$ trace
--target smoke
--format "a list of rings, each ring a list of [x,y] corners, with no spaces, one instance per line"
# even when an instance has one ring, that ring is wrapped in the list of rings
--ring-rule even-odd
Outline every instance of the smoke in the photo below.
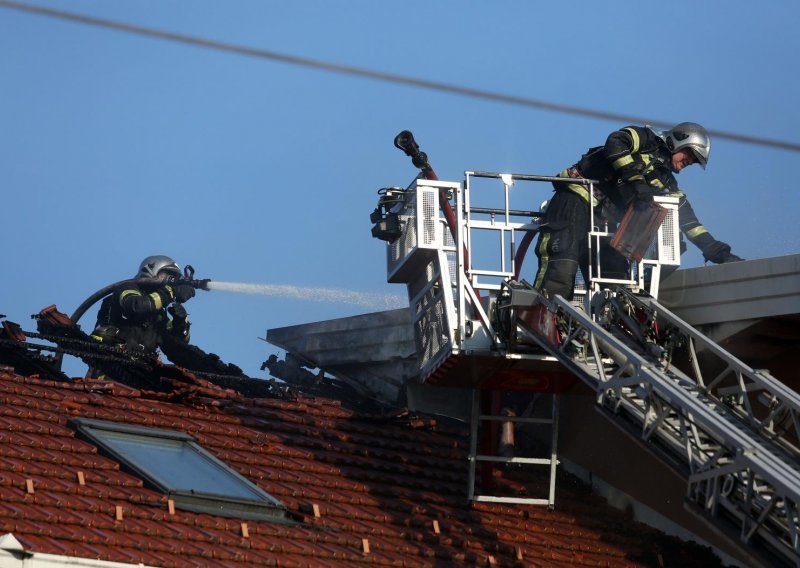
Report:
[[[244,283],[222,282],[213,280],[208,283],[208,289],[248,294],[255,294],[300,299],[318,302],[339,303],[345,303],[375,309],[393,309],[407,306],[407,302],[399,296],[390,294],[379,294],[348,290],[311,287],[303,287],[287,285],[253,284]]]

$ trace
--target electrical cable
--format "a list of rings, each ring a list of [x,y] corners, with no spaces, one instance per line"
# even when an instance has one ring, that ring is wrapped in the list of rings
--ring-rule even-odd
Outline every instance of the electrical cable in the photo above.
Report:
[[[645,124],[669,128],[676,122],[639,117],[540,100],[396,74],[307,58],[256,48],[238,45],[105,19],[6,0],[0,0],[0,7],[89,25],[221,51],[276,61],[292,65],[308,67],[331,72],[359,77],[508,104],[629,124]],[[765,138],[725,131],[708,129],[709,135],[716,138],[791,151],[800,152],[800,143]]]

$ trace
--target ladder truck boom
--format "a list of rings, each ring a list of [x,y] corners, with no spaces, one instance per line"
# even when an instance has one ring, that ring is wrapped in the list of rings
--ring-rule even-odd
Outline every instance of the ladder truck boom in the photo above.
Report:
[[[525,206],[540,201],[523,189],[556,179],[585,185],[592,196],[594,180],[520,174],[467,171],[459,182],[418,177],[407,187],[384,188],[373,216],[373,235],[387,242],[387,281],[406,285],[419,362],[418,382],[487,389],[499,375],[547,376],[554,396],[570,383],[555,384],[565,375],[576,377],[593,389],[597,406],[605,416],[645,442],[646,447],[683,475],[687,484],[686,497],[717,527],[737,531],[740,542],[762,546],[790,565],[800,566],[800,396],[765,371],[751,368],[657,302],[662,269],[678,267],[680,260],[677,198],[656,197],[660,224],[645,253],[635,255],[628,279],[605,279],[601,267],[576,286],[575,299],[547,298],[519,277],[520,254],[542,223],[543,213]],[[612,226],[592,214],[588,241],[595,248],[601,238],[620,237]],[[493,459],[477,454],[474,423],[469,484],[475,483],[474,462]],[[552,507],[556,458],[554,433],[550,499],[543,501]],[[715,359],[713,374],[707,375],[698,355]],[[473,410],[473,420],[488,418]],[[553,428],[557,430],[557,413],[554,406]],[[478,500],[471,485],[468,497]]]

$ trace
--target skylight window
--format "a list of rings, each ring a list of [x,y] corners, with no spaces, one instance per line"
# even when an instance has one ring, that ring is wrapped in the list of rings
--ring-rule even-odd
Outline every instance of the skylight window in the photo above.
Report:
[[[102,451],[142,478],[151,486],[167,494],[174,502],[176,507],[191,511],[241,518],[268,520],[288,520],[286,509],[282,503],[236,472],[203,448],[190,436],[181,432],[80,418],[70,420],[69,425],[77,430],[79,434],[98,446]]]

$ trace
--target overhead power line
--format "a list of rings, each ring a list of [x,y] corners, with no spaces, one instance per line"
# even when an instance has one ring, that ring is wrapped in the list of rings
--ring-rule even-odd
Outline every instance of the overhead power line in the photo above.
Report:
[[[76,22],[89,25],[221,51],[276,61],[292,65],[301,66],[342,74],[360,77],[491,101],[629,124],[649,124],[654,126],[671,127],[676,122],[634,116],[563,104],[434,81],[312,59],[267,50],[232,44],[79,14],[6,0],[0,0],[0,7]],[[800,152],[800,143],[771,139],[725,131],[708,129],[712,137],[726,139],[749,144]]]

